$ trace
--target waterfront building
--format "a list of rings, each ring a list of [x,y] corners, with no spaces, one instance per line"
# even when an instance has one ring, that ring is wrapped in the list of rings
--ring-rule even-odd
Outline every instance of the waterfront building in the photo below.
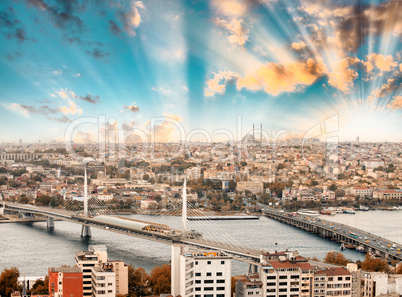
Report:
[[[75,258],[78,267],[82,268],[83,276],[82,280],[83,286],[83,296],[91,296],[92,294],[92,267],[95,267],[99,265],[98,255],[92,251],[81,251],[76,253]]]
[[[346,268],[340,267],[332,267],[327,269],[319,270],[314,272],[314,292],[313,296],[316,297],[339,296],[348,297],[352,297],[352,276],[350,272]]]
[[[113,265],[110,263],[103,263],[99,266],[95,266],[91,268],[92,278],[91,283],[92,281],[92,297],[116,297],[116,275],[113,269]]]
[[[51,267],[48,272],[49,278],[49,295],[52,297],[61,297],[66,296],[83,297],[83,273],[81,267]]]
[[[187,250],[179,246],[172,246],[172,294],[174,297],[178,296],[187,297],[223,297],[231,295],[231,262],[232,258],[224,253],[220,252],[194,252]]]
[[[237,183],[237,190],[239,191],[243,191],[248,190],[252,192],[254,194],[262,193],[263,191],[263,182],[253,181],[243,181]]]

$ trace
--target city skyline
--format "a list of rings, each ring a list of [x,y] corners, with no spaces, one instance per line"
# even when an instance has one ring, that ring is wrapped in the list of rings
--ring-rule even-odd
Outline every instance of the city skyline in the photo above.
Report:
[[[400,141],[402,99],[400,95],[402,74],[401,52],[402,6],[398,1],[332,1],[320,4],[315,1],[302,0],[293,2],[269,0],[249,1],[231,0],[189,1],[76,1],[17,0],[0,5],[1,41],[4,46],[0,50],[0,112],[3,141],[12,142],[21,139],[27,142],[58,140],[64,141],[68,126],[84,118],[98,118],[104,115],[112,129],[149,131],[151,119],[158,119],[156,141],[175,141],[175,127],[172,122],[180,123],[187,135],[192,131],[202,129],[211,134],[218,129],[226,129],[236,136],[241,116],[242,137],[250,131],[253,124],[269,131],[287,130],[287,137],[302,137],[319,124],[321,133],[328,133],[327,120],[336,120],[334,129],[330,129],[340,140],[381,141]],[[73,139],[78,142],[97,139],[97,132],[89,123],[74,131]],[[224,141],[224,136],[212,140]]]

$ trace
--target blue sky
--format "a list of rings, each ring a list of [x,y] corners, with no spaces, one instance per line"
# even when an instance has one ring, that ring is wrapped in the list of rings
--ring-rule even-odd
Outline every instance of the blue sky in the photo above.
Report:
[[[287,131],[287,137],[302,136],[318,124],[322,125],[315,135],[325,134],[325,121],[337,117],[337,134],[341,140],[351,140],[359,136],[362,141],[398,141],[402,139],[402,96],[401,92],[402,70],[401,36],[402,32],[402,5],[400,1],[382,1],[244,0],[181,1],[177,0],[125,1],[99,0],[86,1],[72,0],[11,0],[0,3],[0,115],[1,141],[35,141],[64,140],[66,128],[80,118],[105,116],[113,128],[122,130],[139,129],[148,133],[151,121],[157,119],[157,136],[162,141],[175,141],[175,123],[182,126],[187,136],[196,129],[202,129],[211,134],[218,129],[228,129],[236,136],[240,116],[243,134],[249,131],[254,122],[257,128],[262,124],[267,133],[282,129]],[[81,125],[73,132],[75,141],[94,140],[97,136],[92,125]],[[225,140],[214,136],[214,140]]]

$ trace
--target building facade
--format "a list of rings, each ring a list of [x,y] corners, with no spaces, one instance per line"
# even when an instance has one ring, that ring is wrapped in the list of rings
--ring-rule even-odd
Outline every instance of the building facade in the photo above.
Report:
[[[66,296],[83,297],[83,273],[81,267],[51,267],[48,272],[49,278],[49,295],[52,297],[61,297]]]

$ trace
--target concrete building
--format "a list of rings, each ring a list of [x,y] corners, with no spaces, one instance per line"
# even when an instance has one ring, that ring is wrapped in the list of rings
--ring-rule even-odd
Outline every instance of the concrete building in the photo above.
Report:
[[[353,187],[351,190],[351,194],[356,196],[365,197],[372,197],[373,194],[371,189],[366,187]]]
[[[179,246],[172,246],[172,294],[174,297],[178,296],[187,297],[221,297],[230,296],[231,292],[231,262],[232,258],[221,252],[192,252]]]
[[[121,295],[127,295],[128,293],[128,267],[129,266],[125,265],[124,261],[110,261],[109,259],[108,263],[111,263],[113,266],[113,271],[115,272],[116,278],[116,294]]]
[[[82,268],[83,276],[82,280],[83,286],[83,296],[92,296],[92,267],[97,267],[99,264],[98,255],[96,254],[92,251],[82,251],[76,253],[75,258],[78,267]]]
[[[76,297],[83,297],[83,275],[82,268],[78,267],[51,267],[48,272],[49,278],[49,295],[53,297],[73,296]]]
[[[256,296],[262,296],[262,288],[263,284],[260,278],[259,273],[253,273],[255,274],[250,274],[240,278],[236,281],[235,297]]]
[[[361,297],[361,270],[359,269],[358,268],[357,264],[353,263],[348,263],[347,266],[347,270],[351,273],[352,277],[352,286],[351,291],[352,297]]]
[[[250,190],[253,194],[262,193],[263,191],[263,182],[253,181],[243,181],[237,183],[237,190],[240,191]]]
[[[116,297],[116,276],[113,270],[113,265],[110,263],[104,263],[99,266],[95,266],[91,268],[92,278],[92,297]]]
[[[328,268],[323,270],[315,271],[314,276],[314,292],[313,296],[316,297],[337,296],[352,297],[352,276],[350,272],[346,268],[340,267],[335,268]]]
[[[402,199],[402,190],[397,190],[391,189],[389,190],[384,190],[374,191],[373,196],[373,198],[382,199]]]
[[[362,296],[365,297],[371,297],[378,296],[383,294],[387,294],[388,278],[388,274],[380,272],[372,272],[368,273],[364,273],[362,277],[363,279],[363,289]]]

